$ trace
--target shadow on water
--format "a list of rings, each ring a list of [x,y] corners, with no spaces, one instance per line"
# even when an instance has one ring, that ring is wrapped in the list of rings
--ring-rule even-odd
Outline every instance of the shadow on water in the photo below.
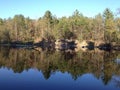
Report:
[[[113,78],[113,74],[117,76],[120,76],[120,64],[115,60],[120,60],[120,52],[118,51],[112,51],[108,52],[104,51],[98,51],[92,50],[83,52],[83,51],[76,52],[73,50],[61,50],[57,51],[54,49],[48,49],[37,48],[33,49],[17,48],[4,47],[0,47],[0,67],[5,67],[14,71],[14,73],[22,73],[25,69],[26,71],[32,68],[35,68],[43,73],[45,79],[49,79],[52,74],[53,73],[57,71],[64,72],[62,73],[66,72],[70,73],[73,79],[75,80],[79,77],[86,73],[92,73],[97,79],[101,79],[105,85]]]

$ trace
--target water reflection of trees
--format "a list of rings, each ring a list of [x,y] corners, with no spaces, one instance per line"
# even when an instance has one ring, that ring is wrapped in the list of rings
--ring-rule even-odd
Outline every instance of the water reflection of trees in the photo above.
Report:
[[[120,88],[120,76],[113,75],[115,76],[112,77],[112,81],[115,82],[116,87]]]
[[[0,67],[8,67],[6,68],[11,69],[16,73],[20,73],[24,71],[24,70],[28,70],[32,68],[34,68],[42,72],[45,78],[48,79],[51,75],[53,73],[57,71],[66,72],[70,73],[71,74],[73,79],[77,79],[80,76],[86,73],[92,73],[96,78],[100,78],[103,80],[104,84],[106,84],[112,79],[112,75],[120,75],[120,65],[115,63],[115,60],[119,53],[112,51],[114,52],[94,51],[83,52],[81,51],[77,52],[77,53],[73,51],[57,51],[59,52],[52,50],[54,51],[46,51],[48,50],[40,51],[24,49],[13,49],[1,47],[0,50]]]

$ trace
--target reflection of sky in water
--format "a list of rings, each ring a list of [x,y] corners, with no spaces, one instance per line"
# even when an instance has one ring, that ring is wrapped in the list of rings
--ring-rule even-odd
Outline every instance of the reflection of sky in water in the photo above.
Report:
[[[118,64],[120,64],[120,59],[118,58],[114,61]]]
[[[2,69],[4,68],[0,69],[0,89],[3,90],[119,90],[120,88],[117,88],[115,87],[113,82],[111,81],[107,84],[109,85],[104,85],[101,79],[99,79],[95,78],[92,74],[84,74],[77,79],[78,80],[73,80],[71,75],[66,72],[66,73],[57,72],[51,75],[51,76],[47,81],[44,77],[41,72],[38,71],[34,69],[30,69],[29,71],[23,71],[23,72],[19,74],[20,73],[13,73],[13,71],[12,70]]]
[[[120,88],[120,76],[116,75],[113,75],[112,78],[112,80],[116,87]]]

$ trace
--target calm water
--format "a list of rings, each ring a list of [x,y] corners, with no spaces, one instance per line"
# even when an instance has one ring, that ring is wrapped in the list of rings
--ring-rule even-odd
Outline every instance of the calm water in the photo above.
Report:
[[[96,50],[92,51],[83,52],[81,51],[77,52],[71,51],[56,51],[52,50],[52,51],[37,49],[32,50],[26,49],[12,49],[5,47],[6,48],[2,47],[0,49],[0,90],[120,90],[120,52],[116,51],[109,52],[99,51]]]

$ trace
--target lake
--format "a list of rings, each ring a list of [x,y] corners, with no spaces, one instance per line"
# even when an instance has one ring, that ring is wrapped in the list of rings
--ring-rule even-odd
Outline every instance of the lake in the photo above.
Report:
[[[120,90],[120,51],[109,51],[111,52],[97,50],[85,51],[79,51],[77,52],[69,50],[59,51],[53,50],[49,50],[38,48],[34,49],[16,48],[4,47],[0,47],[0,89],[3,90]]]

